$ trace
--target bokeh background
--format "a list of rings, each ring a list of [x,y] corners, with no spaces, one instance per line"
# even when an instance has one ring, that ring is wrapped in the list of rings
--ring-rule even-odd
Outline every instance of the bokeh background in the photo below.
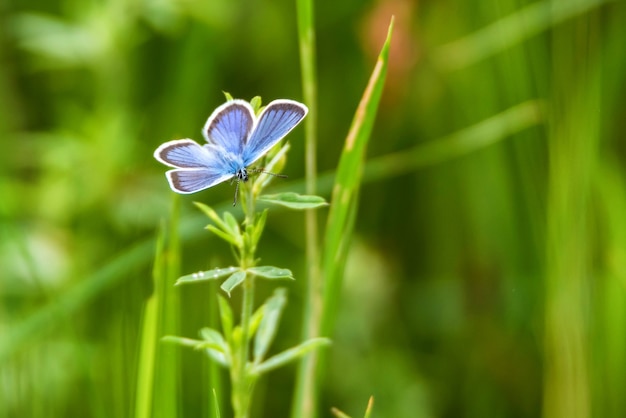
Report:
[[[626,417],[626,158],[623,139],[626,123],[626,4],[619,0],[475,0],[469,1],[353,0],[315,3],[319,108],[319,171],[333,174],[353,115],[386,34],[391,14],[396,16],[386,88],[368,149],[368,162],[344,284],[344,292],[320,400],[321,416],[330,416],[330,405],[360,417],[370,395],[375,397],[374,417]],[[142,312],[153,287],[151,272],[158,225],[180,207],[181,272],[185,273],[231,264],[229,249],[202,228],[207,222],[191,204],[195,199],[226,210],[234,190],[227,183],[176,202],[152,153],[161,142],[186,137],[201,139],[200,130],[211,111],[224,101],[223,90],[241,98],[302,98],[295,3],[291,1],[173,0],[4,0],[0,8],[0,417],[133,416]],[[298,343],[306,269],[304,255],[304,216],[301,212],[271,211],[260,251],[264,263],[292,269],[298,281],[286,284],[290,301],[276,343],[276,350]],[[171,361],[180,361],[177,410],[180,416],[209,416],[211,395],[204,355],[178,346]],[[170,289],[180,301],[180,334],[193,338],[212,316],[215,287],[200,285]],[[253,416],[281,417],[289,414],[295,366],[272,373],[260,383]],[[302,192],[304,167],[303,128],[290,134],[291,149],[281,188]],[[322,183],[318,193],[330,198],[330,183]],[[269,295],[273,285],[259,291]]]

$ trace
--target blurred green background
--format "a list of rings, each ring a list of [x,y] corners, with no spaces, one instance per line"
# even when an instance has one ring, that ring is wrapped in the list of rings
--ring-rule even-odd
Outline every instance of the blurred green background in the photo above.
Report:
[[[626,417],[626,151],[622,139],[626,124],[626,8],[624,1],[580,0],[358,1],[316,2],[319,106],[319,171],[333,174],[355,109],[385,36],[391,14],[396,16],[386,88],[370,143],[355,232],[344,283],[344,292],[320,403],[321,416],[329,416],[330,405],[360,417],[370,395],[375,397],[374,417]],[[280,97],[302,100],[295,5],[292,1],[92,0],[6,0],[0,3],[0,404],[0,417],[74,416],[115,417],[133,416],[142,312],[153,289],[151,274],[157,226],[171,215],[173,197],[152,151],[164,141],[187,137],[201,140],[200,130],[212,110],[224,101],[223,90],[246,100],[260,94],[266,102]],[[303,213],[272,210],[259,253],[264,263],[292,269],[298,281],[288,284],[289,302],[275,351],[298,343],[305,276]],[[231,264],[229,250],[202,228],[207,222],[192,205],[194,199],[226,210],[234,189],[227,184],[179,200],[183,273]],[[205,355],[175,346],[173,359],[182,365],[177,394],[179,416],[208,416],[211,393]],[[180,300],[180,333],[193,338],[213,313],[215,287],[200,285],[170,289]],[[272,373],[260,383],[253,416],[286,417],[290,408],[295,366]],[[304,155],[303,128],[292,132],[286,180],[273,183],[282,189],[303,192]],[[330,197],[330,182],[320,182],[319,194]],[[271,293],[274,283],[260,288],[261,297]]]

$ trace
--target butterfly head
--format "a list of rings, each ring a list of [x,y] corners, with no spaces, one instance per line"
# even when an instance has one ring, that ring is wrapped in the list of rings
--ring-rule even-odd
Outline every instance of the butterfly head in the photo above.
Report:
[[[244,167],[243,167],[236,172],[235,176],[239,182],[240,181],[247,182],[249,178],[247,169]]]

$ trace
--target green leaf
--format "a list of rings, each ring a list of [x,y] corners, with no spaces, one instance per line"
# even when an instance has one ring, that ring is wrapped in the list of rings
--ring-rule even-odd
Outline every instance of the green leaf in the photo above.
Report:
[[[324,302],[321,335],[331,335],[339,299],[346,254],[349,247],[348,242],[351,238],[356,215],[358,194],[361,181],[366,149],[374,123],[383,88],[387,70],[389,49],[393,27],[393,17],[389,26],[387,38],[379,55],[378,60],[357,109],[349,132],[345,142],[337,171],[325,233],[322,258],[322,268],[324,280]]]
[[[292,273],[289,269],[285,269],[279,268],[272,266],[258,266],[247,269],[248,272],[260,277],[267,279],[288,279],[295,280]]]
[[[220,316],[222,326],[222,330],[225,337],[228,342],[231,337],[234,322],[232,310],[228,302],[222,295],[218,294],[218,300]]]
[[[338,408],[332,407],[331,409],[331,413],[337,418],[351,418],[351,417],[340,410]]]
[[[224,338],[222,334],[218,331],[212,328],[206,327],[201,329],[199,333],[203,340],[203,341],[223,347],[223,352],[227,352],[227,346]]]
[[[194,204],[214,222],[219,228],[223,230],[227,230],[227,227],[225,223],[213,209],[207,205],[200,202],[194,202]]]
[[[264,229],[266,223],[268,212],[266,208],[257,218],[254,227],[251,232],[250,237],[252,247],[256,247]]]
[[[370,418],[373,409],[374,401],[374,397],[372,396],[370,396],[366,410],[364,416],[364,418]]]
[[[224,240],[228,242],[234,246],[240,248],[241,246],[240,241],[238,241],[238,239],[228,232],[222,231],[224,230],[219,229],[213,225],[208,225],[207,224],[206,229],[212,232]]]
[[[246,271],[238,271],[233,274],[221,285],[221,289],[226,292],[229,296],[234,288],[235,288],[245,280],[246,276]]]
[[[240,230],[236,220],[228,211],[224,215],[224,219],[220,218],[218,214],[210,207],[200,202],[194,202],[194,204],[216,225],[208,225],[206,228],[221,238],[235,246],[240,248],[242,245],[242,238]]]
[[[284,193],[269,195],[261,195],[258,200],[268,203],[284,206],[293,209],[301,210],[318,208],[329,205],[321,196],[303,195],[291,192],[286,192]]]
[[[207,354],[219,364],[228,367],[230,361],[229,358],[229,352],[228,347],[222,337],[217,331],[211,330],[216,333],[219,337],[213,335],[209,335],[209,339],[202,340],[198,340],[174,336],[166,336],[161,339],[165,342],[169,342],[178,344],[184,346],[190,347],[196,350],[206,350]],[[207,329],[202,330],[206,332]]]
[[[228,345],[220,332],[211,328],[204,328],[200,330],[200,334],[204,340],[205,344],[202,348],[206,348],[208,355],[217,362],[225,366],[228,366],[230,362],[230,354]]]
[[[215,388],[212,388],[213,400],[213,402],[215,407],[214,414],[215,418],[220,418],[219,399],[217,395],[217,392]]]
[[[198,272],[180,277],[176,282],[175,285],[178,285],[186,283],[203,281],[214,280],[230,275],[239,270],[239,267],[229,267],[225,268],[216,268],[211,270]]]
[[[237,239],[237,242],[241,242],[241,231],[238,223],[235,217],[229,212],[225,212],[223,215],[224,220],[229,232]]]
[[[266,156],[265,163],[263,168],[265,171],[273,173],[280,173],[284,165],[285,157],[287,152],[290,148],[290,142],[285,142],[282,146],[278,147],[272,147]],[[265,186],[272,177],[271,175],[267,176],[264,176],[264,181],[263,185]]]
[[[281,173],[286,162],[286,153],[290,147],[288,141],[279,148],[276,146],[272,148],[264,158],[264,165],[261,170],[275,174]],[[253,193],[258,196],[265,187],[277,177],[275,176],[266,174],[264,175],[259,175],[253,183]]]
[[[266,305],[262,305],[257,309],[251,317],[249,324],[248,333],[248,338],[252,338],[255,334],[265,314]]]
[[[252,368],[252,373],[255,374],[260,375],[268,372],[300,358],[311,351],[319,347],[329,345],[332,341],[327,338],[314,338],[308,340],[293,348],[286,350],[281,353],[271,357],[264,362]]]
[[[161,341],[168,342],[178,344],[184,346],[190,347],[196,349],[201,349],[206,342],[202,340],[198,340],[187,338],[175,336],[164,336]]]
[[[223,95],[224,94],[227,101],[231,101],[234,100],[233,96],[228,92],[223,91]]]
[[[274,295],[268,299],[265,305],[264,315],[263,315],[257,332],[255,336],[254,351],[254,363],[258,364],[262,361],[273,341],[275,336],[283,309],[286,302],[286,293],[285,289],[279,288],[274,291]]]
[[[259,96],[255,96],[249,102],[255,113],[256,114],[258,114],[262,104],[262,98]]]

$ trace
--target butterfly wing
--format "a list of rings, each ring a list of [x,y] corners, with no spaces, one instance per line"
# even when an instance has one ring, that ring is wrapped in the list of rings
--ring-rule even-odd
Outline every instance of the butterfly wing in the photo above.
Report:
[[[248,166],[256,161],[293,129],[307,114],[308,109],[305,105],[295,101],[282,99],[273,101],[266,106],[259,117],[258,122],[243,149],[243,161],[245,166]]]
[[[237,99],[228,101],[216,109],[208,119],[203,129],[203,134],[208,143],[214,144],[235,155],[241,155],[244,144],[247,140],[253,128],[254,122],[254,113],[251,106],[248,102]]]
[[[167,142],[158,147],[154,153],[154,157],[160,162],[166,165],[177,168],[206,168],[220,165],[219,159],[216,157],[216,153],[212,153],[207,149],[190,139],[181,139]]]
[[[232,168],[221,157],[222,152],[218,147],[209,145],[201,146],[191,139],[182,139],[167,142],[161,145],[154,153],[154,157],[160,162],[177,169],[168,171],[166,175],[171,188],[176,192],[185,194],[192,193],[205,189],[231,178],[233,174]]]
[[[232,178],[231,174],[225,175],[210,169],[176,169],[166,172],[166,176],[172,190],[178,193],[184,194],[188,194],[197,192],[213,186],[226,180]]]

